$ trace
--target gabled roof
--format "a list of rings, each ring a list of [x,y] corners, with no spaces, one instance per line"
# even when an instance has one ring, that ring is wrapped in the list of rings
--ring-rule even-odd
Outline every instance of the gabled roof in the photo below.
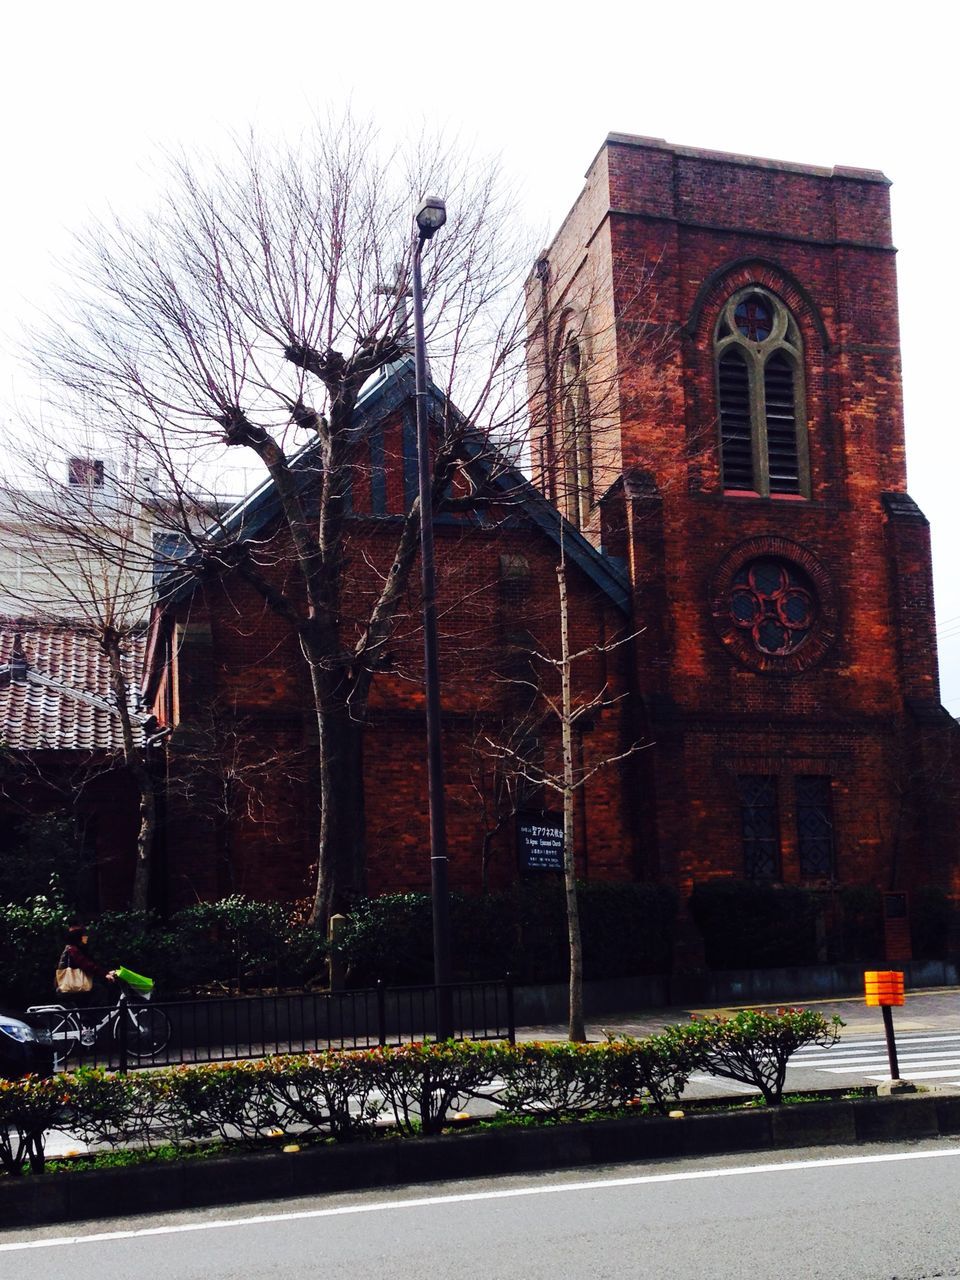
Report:
[[[120,717],[111,691],[109,665],[94,635],[66,627],[50,626],[31,620],[0,619],[0,746],[19,751],[46,750],[120,751],[122,744]],[[143,713],[138,700],[138,678],[144,655],[144,636],[139,633],[128,638],[124,659],[129,677],[131,717],[138,743],[142,745],[147,717]]]
[[[602,554],[540,493],[515,465],[499,455],[494,468],[489,441],[477,435],[473,443],[468,432],[466,443],[478,469],[492,476],[492,489],[515,507],[559,547],[562,542],[567,559],[586,575],[623,613],[630,612],[631,587],[623,567]],[[414,399],[413,361],[409,358],[391,365],[361,393],[355,413],[354,429],[358,439],[384,418]],[[279,506],[273,482],[269,477],[207,531],[211,539],[255,537],[275,519]],[[294,456],[291,464],[301,492],[314,482],[319,464],[319,448],[311,441]],[[173,601],[191,593],[194,581],[177,569],[172,571],[168,591],[161,591],[162,601]],[[432,382],[428,390],[438,417],[445,408],[445,396]]]

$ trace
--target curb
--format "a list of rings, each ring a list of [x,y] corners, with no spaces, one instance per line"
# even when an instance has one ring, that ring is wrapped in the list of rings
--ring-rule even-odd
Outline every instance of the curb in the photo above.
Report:
[[[859,1142],[930,1138],[960,1133],[960,1095],[923,1095],[906,1097],[812,1103],[671,1118],[632,1118],[553,1126],[308,1148],[297,1154],[260,1152],[202,1160],[0,1180],[0,1222],[6,1228],[155,1213],[343,1191],[354,1191],[423,1182],[647,1160]]]

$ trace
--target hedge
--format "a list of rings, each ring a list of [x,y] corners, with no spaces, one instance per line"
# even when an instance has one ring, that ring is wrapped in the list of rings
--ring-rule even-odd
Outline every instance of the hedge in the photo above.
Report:
[[[291,1132],[344,1141],[367,1135],[386,1112],[401,1136],[439,1132],[471,1099],[484,1095],[514,1115],[558,1116],[649,1103],[663,1113],[677,1100],[693,1070],[704,1070],[756,1086],[770,1105],[780,1104],[787,1059],[799,1046],[834,1044],[842,1024],[809,1010],[780,1010],[776,1014],[747,1010],[733,1017],[696,1020],[644,1039],[616,1038],[600,1044],[420,1043],[355,1052],[329,1052],[117,1075],[89,1069],[50,1078],[0,1082],[0,1166],[9,1175],[44,1170],[46,1134],[61,1128],[87,1141],[150,1146],[157,1143],[183,1145],[208,1136],[236,1146]]]
[[[812,965],[820,962],[877,964],[884,956],[883,898],[879,888],[854,885],[822,890],[767,882],[719,879],[696,884],[689,901],[690,911],[702,936],[707,967],[718,970]],[[923,887],[910,895],[910,910],[913,950],[916,959],[947,959],[957,921],[956,906],[942,890]]]
[[[498,977],[508,971],[521,983],[563,982],[568,966],[564,895],[558,882],[519,885],[507,891],[481,897],[451,896],[451,919],[454,972],[463,979]],[[664,887],[645,884],[586,883],[578,886],[585,978],[592,979],[659,974],[670,971],[677,911],[676,894]],[[340,944],[350,984],[361,988],[381,979],[390,986],[432,982],[431,898],[426,894],[409,893],[362,900],[350,914]]]
[[[268,987],[301,988],[326,979],[327,944],[320,930],[291,920],[288,909],[277,903],[260,903],[235,895],[213,903],[200,903],[180,911],[164,923],[155,912],[109,912],[89,920],[91,952],[105,964],[120,964],[153,977],[163,991],[234,990]],[[65,924],[72,914],[61,900],[38,896],[24,904],[0,905],[0,1000],[22,1007],[52,998],[53,971],[64,942]]]

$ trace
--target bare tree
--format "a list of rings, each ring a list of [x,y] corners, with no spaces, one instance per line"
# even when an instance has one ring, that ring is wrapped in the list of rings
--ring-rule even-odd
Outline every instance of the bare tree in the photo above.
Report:
[[[193,552],[183,562],[188,573],[238,575],[295,631],[309,677],[319,730],[320,822],[318,873],[312,919],[324,920],[364,889],[363,734],[371,683],[385,661],[419,545],[417,502],[406,512],[382,585],[363,614],[351,615],[344,587],[347,562],[346,497],[359,458],[358,400],[367,381],[408,354],[405,315],[412,247],[412,208],[425,191],[443,191],[450,211],[448,225],[431,242],[424,264],[432,374],[448,398],[436,406],[433,502],[464,510],[484,499],[475,482],[478,442],[514,440],[526,417],[520,386],[519,270],[527,255],[504,239],[503,192],[496,168],[428,141],[408,153],[384,153],[373,130],[348,119],[315,130],[292,147],[239,144],[230,163],[175,160],[168,192],[155,213],[138,225],[118,222],[83,237],[62,313],[34,342],[32,354],[58,421],[95,423],[109,441],[152,460],[172,495],[169,513]],[[202,538],[185,515],[183,496],[197,490],[224,447],[256,455],[275,487],[281,513],[281,535],[253,540],[238,526],[219,525]]]
[[[566,556],[562,544],[557,569],[559,652],[551,652],[531,642],[526,655],[531,666],[528,677],[514,676],[512,682],[530,694],[527,711],[494,732],[485,733],[481,752],[497,763],[514,796],[523,785],[560,796],[563,818],[563,871],[569,964],[568,1038],[584,1041],[583,966],[575,856],[575,810],[577,793],[598,773],[627,759],[642,748],[643,742],[627,742],[621,749],[581,757],[575,748],[575,732],[593,718],[615,707],[625,695],[613,692],[607,679],[590,681],[589,673],[581,676],[578,669],[633,642],[633,632],[577,650],[571,648]],[[559,737],[559,752],[549,747]]]
[[[134,783],[139,801],[139,819],[130,903],[136,909],[146,908],[156,824],[156,787],[146,756],[143,716],[139,712],[139,667],[134,653],[136,636],[144,631],[149,607],[153,561],[152,526],[134,457],[95,456],[91,440],[81,442],[82,452],[69,457],[37,424],[25,443],[8,445],[8,462],[17,481],[0,486],[0,533],[4,545],[0,558],[0,594],[3,611],[92,636],[101,650],[109,672],[112,708],[121,729],[123,763]]]

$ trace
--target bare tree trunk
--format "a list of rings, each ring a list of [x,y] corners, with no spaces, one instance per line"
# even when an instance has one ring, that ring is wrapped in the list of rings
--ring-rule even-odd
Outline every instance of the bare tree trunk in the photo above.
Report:
[[[583,1006],[583,982],[582,949],[576,880],[574,816],[575,786],[573,751],[573,717],[568,605],[564,559],[562,553],[557,569],[560,609],[561,660],[560,666],[562,711],[561,715],[563,770],[564,875],[569,957],[569,1017],[568,1036],[571,1041],[582,1042],[586,1040]]]
[[[321,818],[318,854],[319,862],[316,894],[310,917],[311,923],[326,922],[332,914],[348,911],[365,891],[365,830],[363,776],[363,724],[355,718],[351,708],[346,706],[332,708],[321,702],[318,712],[320,739],[320,788]]]
[[[123,671],[119,636],[115,631],[107,630],[101,638],[101,645],[108,659],[111,676],[111,685],[122,731],[124,762],[138,789],[139,801],[139,817],[134,874],[130,903],[133,910],[147,910],[152,860],[152,853],[156,828],[156,801],[154,780],[146,761],[144,748],[135,743],[128,699],[128,682]]]

